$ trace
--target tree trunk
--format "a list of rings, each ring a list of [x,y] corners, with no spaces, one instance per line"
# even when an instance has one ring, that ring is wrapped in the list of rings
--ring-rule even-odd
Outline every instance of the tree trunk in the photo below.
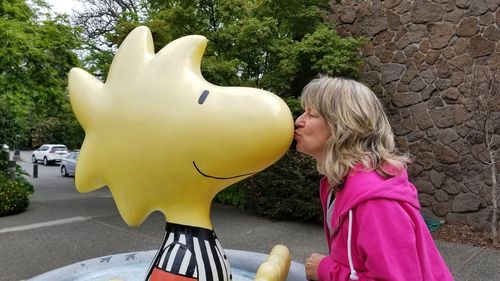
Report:
[[[491,193],[492,203],[492,210],[493,214],[492,215],[491,228],[492,242],[493,246],[498,248],[499,246],[498,233],[497,228],[498,224],[497,215],[498,210],[497,197],[496,191],[497,189],[497,173],[493,151],[492,152],[490,148],[490,165],[492,181]]]

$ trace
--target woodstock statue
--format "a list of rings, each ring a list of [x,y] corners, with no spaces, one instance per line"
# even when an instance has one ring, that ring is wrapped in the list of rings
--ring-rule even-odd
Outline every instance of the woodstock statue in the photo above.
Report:
[[[144,280],[159,281],[178,281],[200,280],[228,281],[232,279],[230,267],[210,221],[210,208],[213,197],[221,190],[268,167],[282,156],[291,144],[294,128],[290,110],[280,98],[264,90],[241,87],[221,87],[207,82],[201,75],[200,64],[207,42],[205,37],[196,34],[175,40],[155,54],[150,30],[146,27],[138,27],[129,34],[116,53],[105,84],[81,69],[73,68],[69,74],[69,89],[72,108],[86,135],[81,150],[76,171],[76,186],[79,192],[89,192],[108,185],[120,214],[129,226],[139,226],[153,211],[160,210],[166,217],[166,227],[164,239]],[[259,268],[258,280],[284,280],[290,261],[289,254],[285,253],[269,260]],[[283,253],[283,249],[278,247],[277,252]]]

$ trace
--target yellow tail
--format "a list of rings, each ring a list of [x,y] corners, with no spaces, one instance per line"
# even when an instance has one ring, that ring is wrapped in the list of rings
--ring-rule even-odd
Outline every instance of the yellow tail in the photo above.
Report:
[[[255,277],[255,281],[285,281],[287,278],[291,263],[291,258],[290,253],[287,247],[283,245],[276,245],[271,251],[267,260],[263,263],[262,263],[257,272]]]

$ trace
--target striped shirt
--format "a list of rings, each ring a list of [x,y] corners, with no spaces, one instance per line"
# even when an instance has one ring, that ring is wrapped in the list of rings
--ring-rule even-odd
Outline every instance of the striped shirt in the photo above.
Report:
[[[333,190],[330,190],[327,201],[328,207],[327,205],[326,218],[327,225],[329,232],[330,237],[333,233],[332,219],[335,200],[335,195],[333,194]]]
[[[203,281],[231,281],[232,277],[230,267],[225,254],[213,230],[191,226],[167,223],[164,238],[162,244],[155,257],[150,267],[146,280],[155,281],[153,277],[153,271],[172,274],[178,276],[180,280],[186,280],[186,278]]]

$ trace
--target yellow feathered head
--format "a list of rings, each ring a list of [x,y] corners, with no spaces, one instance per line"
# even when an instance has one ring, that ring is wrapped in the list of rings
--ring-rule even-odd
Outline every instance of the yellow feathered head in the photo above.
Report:
[[[201,75],[200,64],[207,42],[206,37],[195,35],[183,37],[172,42],[155,55],[151,33],[147,27],[138,27],[130,33],[120,47],[112,63],[107,81],[103,83],[82,69],[74,68],[69,75],[70,100],[75,114],[86,134],[76,169],[76,186],[79,191],[88,192],[107,185],[111,191],[121,215],[129,225],[139,225],[152,211],[159,210],[163,212],[168,222],[211,228],[209,211],[211,202],[216,193],[228,186],[266,168],[279,159],[287,150],[292,140],[294,127],[290,110],[280,98],[266,91],[253,88],[216,86],[206,81]]]

